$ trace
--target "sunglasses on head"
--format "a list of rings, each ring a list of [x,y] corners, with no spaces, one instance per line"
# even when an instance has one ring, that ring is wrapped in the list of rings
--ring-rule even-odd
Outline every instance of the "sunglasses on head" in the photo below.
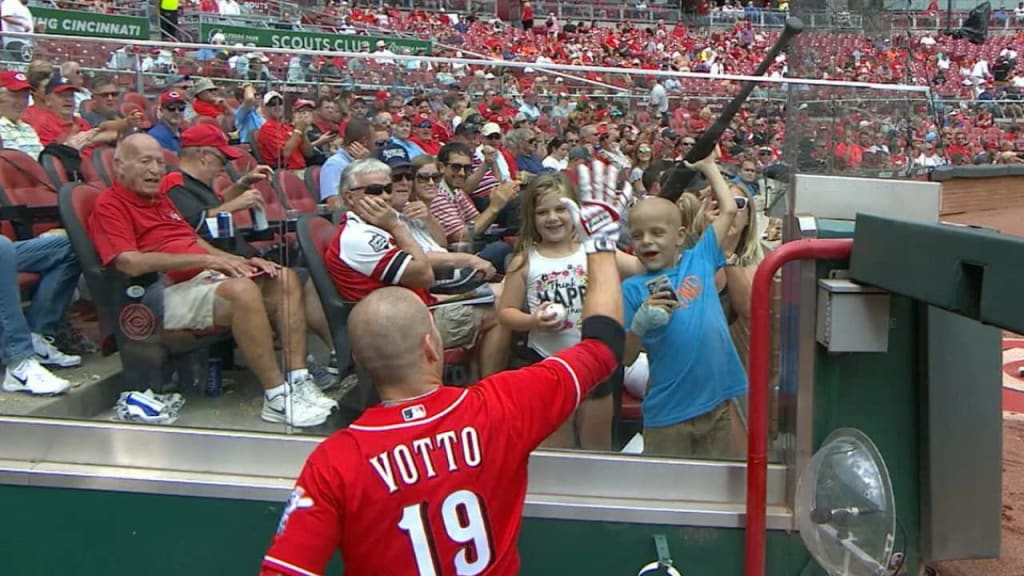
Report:
[[[416,174],[416,180],[423,183],[430,182],[437,183],[441,181],[442,177],[441,173],[436,172],[434,173],[420,173]]]
[[[389,183],[385,185],[379,184],[371,184],[366,186],[352,189],[353,191],[362,190],[366,195],[377,196],[384,194],[391,194],[392,190],[392,184]]]
[[[183,104],[172,104],[164,107],[164,109],[170,112],[183,112],[186,106]]]
[[[469,173],[472,169],[472,164],[463,164],[451,163],[446,166],[452,170],[452,171],[457,172]]]

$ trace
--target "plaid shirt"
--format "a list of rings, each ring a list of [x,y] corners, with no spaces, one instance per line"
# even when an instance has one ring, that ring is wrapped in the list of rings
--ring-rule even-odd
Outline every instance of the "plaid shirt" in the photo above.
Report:
[[[4,148],[20,150],[33,158],[37,158],[43,147],[35,130],[28,124],[19,120],[16,124],[5,117],[0,117],[0,138],[2,140]]]

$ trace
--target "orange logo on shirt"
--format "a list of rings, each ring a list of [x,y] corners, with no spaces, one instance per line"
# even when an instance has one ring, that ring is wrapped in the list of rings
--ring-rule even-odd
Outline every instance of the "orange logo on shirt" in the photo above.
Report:
[[[689,275],[685,277],[676,291],[680,299],[681,304],[683,308],[688,308],[690,304],[699,298],[702,293],[703,289],[701,281],[699,277],[695,275]]]

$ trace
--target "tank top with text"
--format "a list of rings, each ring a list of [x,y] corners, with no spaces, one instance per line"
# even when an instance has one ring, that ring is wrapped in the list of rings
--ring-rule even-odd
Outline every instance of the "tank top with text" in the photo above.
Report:
[[[543,357],[554,355],[562,350],[579,342],[581,338],[581,316],[587,284],[587,259],[585,251],[581,244],[573,254],[558,258],[549,258],[542,255],[535,248],[531,248],[528,259],[528,275],[526,281],[526,295],[530,314],[538,309],[543,303],[550,302],[561,304],[566,308],[567,314],[561,330],[554,332],[534,330],[528,334],[528,346]]]

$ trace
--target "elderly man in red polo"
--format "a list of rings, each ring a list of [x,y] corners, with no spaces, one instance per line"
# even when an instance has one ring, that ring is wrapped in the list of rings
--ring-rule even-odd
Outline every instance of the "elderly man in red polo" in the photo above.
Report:
[[[214,327],[229,327],[248,365],[264,389],[262,420],[300,427],[323,425],[336,403],[322,395],[306,369],[306,326],[302,286],[293,271],[259,258],[246,258],[221,251],[199,238],[191,225],[183,219],[168,196],[160,192],[165,170],[162,148],[151,136],[136,133],[120,142],[114,157],[115,184],[98,198],[87,228],[102,263],[132,278],[158,272],[164,285],[162,327],[166,330],[205,330]],[[221,140],[195,143],[203,155],[216,156],[219,162],[237,158],[240,154]],[[282,337],[285,361],[291,370],[283,374],[275,356],[272,326]]]

